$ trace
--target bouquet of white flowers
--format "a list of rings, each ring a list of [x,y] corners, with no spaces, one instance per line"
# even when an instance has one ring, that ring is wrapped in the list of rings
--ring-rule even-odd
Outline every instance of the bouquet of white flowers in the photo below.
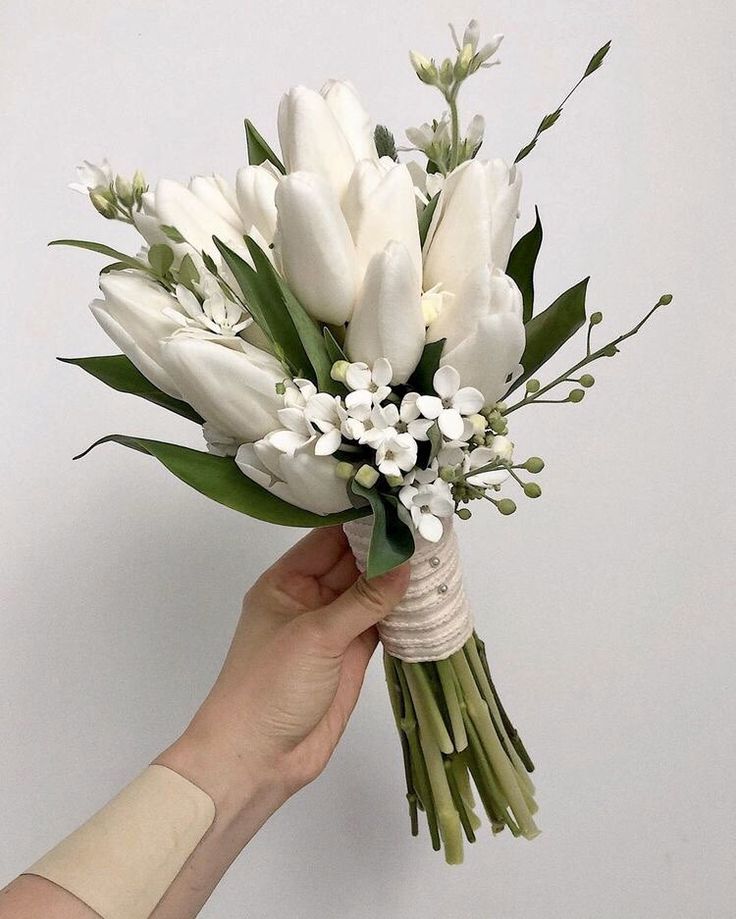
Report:
[[[318,92],[299,86],[284,95],[277,114],[281,159],[247,119],[245,123],[249,164],[238,170],[234,187],[218,175],[193,177],[187,186],[161,179],[152,191],[139,171],[128,181],[104,164],[80,166],[80,188],[104,217],[133,225],[146,243],[134,257],[93,242],[56,240],[110,256],[90,310],[123,354],[69,360],[117,390],[133,393],[202,425],[208,452],[117,433],[103,438],[151,455],[185,483],[223,505],[268,522],[300,527],[343,524],[359,567],[369,579],[409,560],[412,574],[406,598],[379,627],[390,699],[401,739],[412,833],[418,834],[418,810],[424,811],[433,846],[451,863],[462,861],[463,835],[472,843],[479,824],[470,780],[495,833],[505,829],[530,839],[537,834],[531,761],[501,702],[463,590],[453,518],[470,518],[469,502],[485,501],[507,516],[517,508],[501,487],[514,485],[531,500],[540,496],[541,458],[516,459],[508,428],[514,411],[543,402],[579,403],[595,381],[585,368],[600,358],[611,357],[657,308],[673,299],[665,294],[637,326],[598,348],[591,341],[602,314],[588,316],[584,355],[572,367],[542,386],[535,374],[586,322],[586,279],[574,285],[543,311],[535,312],[534,268],[542,241],[541,219],[512,247],[522,180],[518,165],[562,114],[562,105],[546,117],[512,164],[480,158],[484,119],[475,115],[463,137],[458,114],[458,91],[470,76],[495,64],[501,34],[482,46],[475,20],[455,42],[457,54],[438,63],[413,52],[410,58],[420,80],[441,92],[448,110],[438,119],[406,132],[411,146],[398,150],[388,128],[373,126],[351,84],[331,80]],[[577,86],[601,66],[610,43],[595,53]]]

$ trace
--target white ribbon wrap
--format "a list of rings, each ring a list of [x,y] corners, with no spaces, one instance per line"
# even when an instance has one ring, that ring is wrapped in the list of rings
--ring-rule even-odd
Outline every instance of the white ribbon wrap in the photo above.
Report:
[[[437,543],[431,543],[415,534],[416,551],[410,560],[411,576],[407,592],[399,605],[378,624],[379,635],[386,650],[395,657],[408,662],[418,662],[445,659],[460,649],[473,633],[473,619],[463,586],[457,538],[450,520],[445,520],[443,538]],[[365,570],[373,519],[368,517],[346,523],[343,527],[360,571]]]

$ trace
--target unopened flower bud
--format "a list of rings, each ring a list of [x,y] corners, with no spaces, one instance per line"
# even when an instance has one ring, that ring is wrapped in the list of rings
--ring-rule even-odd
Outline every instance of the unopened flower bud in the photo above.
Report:
[[[673,294],[666,294],[661,296],[659,301],[657,305],[668,305],[672,302],[673,298]]]
[[[387,483],[392,487],[398,487],[402,485],[404,481],[403,477],[399,475],[389,475],[385,476]]]
[[[279,382],[275,384],[275,390],[277,394],[283,396],[286,392],[286,386],[284,382]]]
[[[133,174],[132,185],[133,194],[136,202],[140,203],[141,197],[148,189],[148,185],[143,174],[139,169]]]
[[[447,57],[442,63],[439,70],[439,79],[441,84],[447,87],[452,85],[454,78],[454,66],[452,61]]]
[[[472,516],[472,512],[467,508],[461,508],[456,511],[456,515],[462,520],[469,520]]]
[[[468,421],[472,424],[474,436],[483,438],[485,436],[486,426],[486,419],[479,413],[468,416]]]
[[[455,468],[447,466],[440,468],[439,473],[440,478],[444,481],[448,483],[454,481],[456,475]]]
[[[603,356],[612,357],[616,354],[618,350],[615,345],[611,344],[605,348],[602,352]]]
[[[509,498],[504,498],[495,503],[498,511],[503,515],[506,516],[513,514],[517,508],[515,502]]]
[[[489,424],[493,432],[497,434],[505,434],[508,430],[508,426],[506,421],[501,415],[495,415],[489,419]]]
[[[523,487],[524,494],[529,498],[537,498],[542,494],[540,486],[537,483],[531,482],[530,483],[526,483]]]
[[[490,441],[488,445],[494,453],[497,459],[505,463],[510,463],[513,455],[514,444],[509,438],[502,435],[495,435]]]
[[[379,474],[376,469],[366,464],[363,464],[355,475],[355,481],[366,488],[372,488],[378,480]]]
[[[411,50],[410,57],[412,66],[420,80],[425,83],[432,85],[437,83],[438,78],[438,74],[436,66],[432,60],[417,52]]]
[[[595,381],[594,377],[589,374],[583,374],[580,378],[579,382],[583,387],[588,388],[592,387],[594,385]]]
[[[540,382],[536,379],[532,378],[526,381],[526,391],[532,394],[538,392],[540,388]]]
[[[353,464],[346,462],[338,462],[335,468],[335,474],[341,479],[348,480],[352,477],[354,469]]]
[[[330,372],[331,378],[337,382],[345,383],[346,375],[349,365],[348,361],[342,360],[338,360],[333,365]]]
[[[134,204],[134,193],[131,183],[122,177],[123,176],[116,176],[114,186],[118,199],[123,206],[130,207]]]
[[[98,189],[90,191],[89,195],[91,202],[95,208],[101,215],[107,219],[115,219],[117,213],[114,204],[110,202],[108,198],[102,193]]]
[[[603,319],[603,315],[602,312],[594,312],[590,317],[590,325],[596,325],[601,323]]]
[[[567,401],[574,403],[578,403],[582,401],[585,395],[585,391],[582,389],[574,389],[569,393]]]
[[[524,464],[524,468],[529,472],[533,474],[539,474],[544,468],[544,461],[538,457],[530,457]]]
[[[457,57],[454,67],[454,76],[458,81],[462,81],[468,76],[474,53],[473,47],[469,44],[465,44]]]

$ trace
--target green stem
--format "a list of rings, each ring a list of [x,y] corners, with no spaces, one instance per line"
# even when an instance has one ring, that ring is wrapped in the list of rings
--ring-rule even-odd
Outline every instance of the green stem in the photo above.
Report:
[[[444,845],[445,859],[448,864],[461,864],[463,859],[463,849],[460,818],[453,801],[444,766],[442,754],[433,737],[423,730],[420,720],[419,738],[424,757],[435,806],[441,837]]]
[[[444,759],[444,765],[448,787],[449,787],[453,803],[458,814],[465,835],[469,842],[473,843],[476,839],[473,826],[468,813],[466,809],[466,805],[458,788],[453,769],[451,759]]]
[[[451,121],[451,148],[449,170],[450,173],[457,167],[459,159],[460,133],[459,122],[459,114],[457,102],[458,91],[459,87],[455,87],[446,97],[450,111]]]
[[[417,791],[426,815],[432,846],[435,851],[439,851],[441,846],[435,806],[429,781],[428,772],[420,742],[416,716],[408,684],[400,660],[391,658],[400,684],[404,705],[404,716],[402,720],[402,728],[406,735],[409,746],[413,770],[414,785]]]
[[[393,663],[388,653],[384,651],[383,657],[385,676],[391,705],[400,739],[407,791],[406,795],[409,807],[411,832],[415,838],[418,834],[417,795],[414,788],[412,774],[411,757],[407,737],[401,725],[405,714],[400,684],[395,671]]]
[[[441,753],[449,754],[454,751],[454,746],[448,732],[443,718],[436,701],[427,675],[422,664],[418,663],[410,663],[403,661],[402,665],[411,693],[420,728],[420,738],[422,732],[432,735]]]
[[[489,708],[481,695],[470,667],[462,651],[454,653],[450,658],[463,690],[469,716],[477,730],[483,746],[515,818],[525,837],[534,838],[539,832],[535,824],[520,785],[518,776],[509,758],[504,751],[493,724]]]
[[[452,731],[455,749],[458,753],[467,747],[467,737],[460,707],[452,675],[452,666],[448,660],[440,660],[435,662],[446,704]]]

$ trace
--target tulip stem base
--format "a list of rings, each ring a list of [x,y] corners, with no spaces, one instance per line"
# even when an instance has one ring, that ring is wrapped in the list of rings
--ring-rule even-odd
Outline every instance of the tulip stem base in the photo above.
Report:
[[[537,810],[530,773],[535,768],[498,695],[490,674],[484,643],[473,633],[462,648],[444,660],[409,664],[384,651],[384,667],[390,700],[401,742],[412,836],[419,835],[419,811],[423,811],[434,850],[443,850],[448,865],[463,862],[463,838],[472,843],[481,824],[471,788],[473,784],[495,835],[507,827],[513,835],[533,839],[539,832],[533,818]]]

